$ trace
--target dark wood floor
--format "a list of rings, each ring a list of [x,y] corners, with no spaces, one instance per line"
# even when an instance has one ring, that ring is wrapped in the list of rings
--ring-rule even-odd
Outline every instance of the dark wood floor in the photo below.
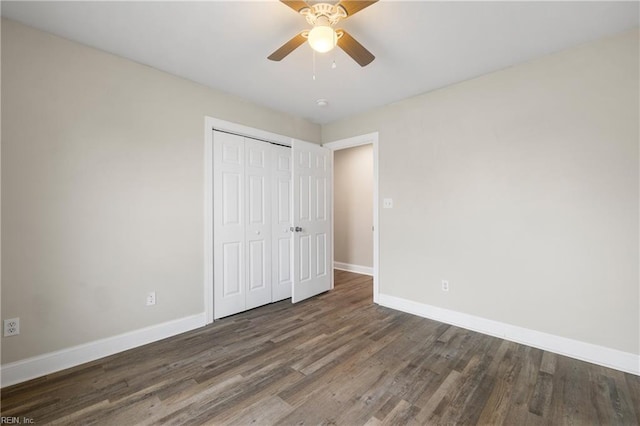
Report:
[[[355,425],[454,424],[637,425],[640,418],[640,378],[539,350],[373,305],[371,278],[346,272],[336,272],[336,290],[296,305],[283,301],[215,322],[210,326],[2,390],[2,415],[32,418],[35,423],[121,425],[146,424],[260,424],[324,424]]]

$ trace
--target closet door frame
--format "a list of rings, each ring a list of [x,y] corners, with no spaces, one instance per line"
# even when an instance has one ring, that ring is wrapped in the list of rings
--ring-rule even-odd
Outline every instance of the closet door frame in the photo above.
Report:
[[[204,269],[204,305],[207,324],[212,323],[214,319],[214,305],[213,301],[214,289],[213,258],[213,130],[226,131],[244,136],[263,140],[290,147],[294,138],[226,121],[211,117],[205,117],[204,130],[205,141],[204,150]]]

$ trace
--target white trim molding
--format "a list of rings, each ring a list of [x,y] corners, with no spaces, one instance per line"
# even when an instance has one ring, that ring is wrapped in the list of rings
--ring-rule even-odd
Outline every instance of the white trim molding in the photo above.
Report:
[[[379,304],[383,306],[419,316],[511,341],[551,352],[640,376],[640,355],[625,352],[610,348],[529,329],[476,316],[421,303],[385,294],[379,294]]]
[[[154,342],[204,326],[206,318],[205,313],[186,317],[111,337],[14,362],[1,365],[1,387],[5,387],[56,372],[150,343]]]
[[[213,117],[205,116],[205,131],[210,133],[212,129],[230,132],[251,138],[256,138],[288,146],[292,145],[293,138],[286,136],[247,126],[240,124],[219,119]]]
[[[373,276],[373,267],[364,266],[334,261],[334,269],[351,272],[371,276]]]
[[[323,143],[322,147],[323,146],[330,149],[334,151],[353,147],[370,144],[378,141],[378,132],[374,132],[372,133],[366,134],[348,138],[330,142],[326,143]]]
[[[205,124],[204,129],[205,133],[204,154],[204,236],[203,240],[204,244],[204,296],[204,300],[206,323],[209,324],[213,322],[213,263],[213,135],[214,119],[210,117],[205,117]]]

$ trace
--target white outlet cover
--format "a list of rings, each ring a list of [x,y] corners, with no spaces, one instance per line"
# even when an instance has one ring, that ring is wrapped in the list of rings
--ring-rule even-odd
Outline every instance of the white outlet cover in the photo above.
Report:
[[[5,319],[3,323],[4,329],[4,336],[12,336],[20,334],[20,322],[19,318],[13,318],[11,319]]]
[[[155,292],[150,292],[147,294],[146,301],[146,305],[148,306],[152,306],[156,304],[156,292],[154,291]]]
[[[383,208],[393,208],[393,199],[391,198],[384,198],[383,201]]]

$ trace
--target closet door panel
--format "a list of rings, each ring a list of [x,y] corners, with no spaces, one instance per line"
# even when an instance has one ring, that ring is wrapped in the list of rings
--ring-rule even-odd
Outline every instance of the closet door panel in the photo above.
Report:
[[[243,204],[244,192],[244,142],[242,137],[218,132],[214,132],[214,142],[213,146],[214,166],[213,184],[214,192],[214,304],[214,318],[219,318],[237,313],[245,310],[245,251],[244,208]]]
[[[292,221],[297,230],[294,235],[293,244],[292,302],[296,303],[307,298],[332,289],[332,243],[331,202],[332,154],[330,150],[317,145],[294,140],[292,145],[293,169],[292,179],[295,193],[297,197],[293,202]]]
[[[272,272],[273,301],[283,300],[291,297],[291,288],[292,266],[291,262],[292,250],[292,235],[290,231],[292,206],[291,163],[291,149],[286,147],[272,146],[274,162],[272,185],[273,191],[273,198],[272,257],[273,274]]]
[[[270,303],[272,299],[272,272],[271,257],[272,253],[271,238],[271,222],[272,218],[271,203],[271,194],[272,164],[271,145],[267,143],[245,139],[245,178],[246,186],[245,207],[248,213],[245,227],[246,243],[248,248],[246,262],[247,283],[246,288],[246,309],[251,309],[255,307]]]

